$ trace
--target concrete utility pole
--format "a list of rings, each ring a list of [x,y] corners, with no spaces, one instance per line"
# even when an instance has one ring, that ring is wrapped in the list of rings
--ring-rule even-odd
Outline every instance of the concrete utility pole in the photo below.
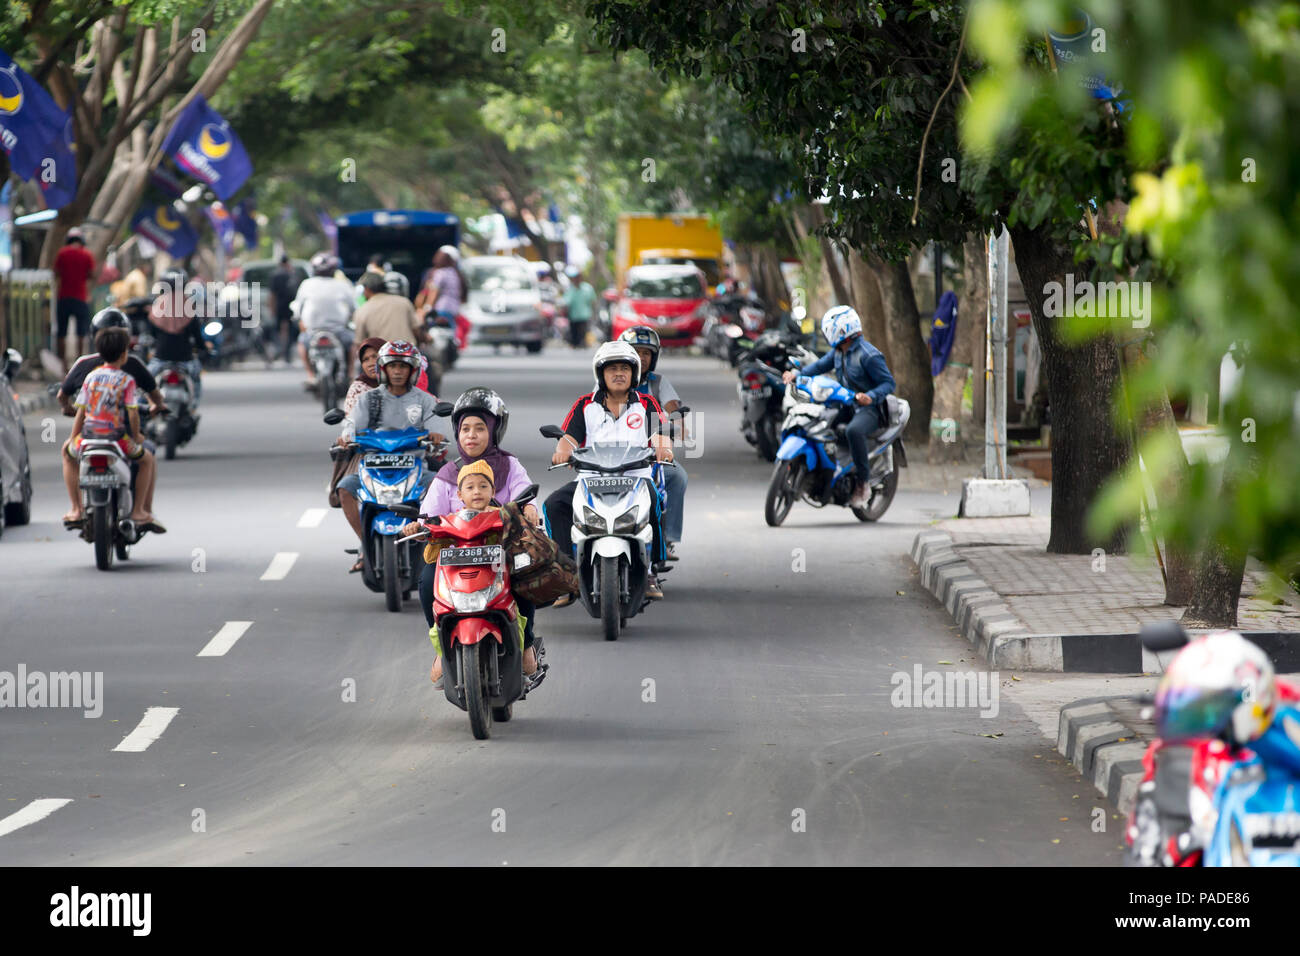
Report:
[[[998,235],[988,237],[989,296],[986,346],[985,381],[986,403],[986,437],[984,478],[1005,479],[1007,475],[1006,450],[1006,356],[1008,316],[1009,234],[1004,227]]]
[[[983,477],[964,479],[958,517],[989,517],[1022,516],[1031,514],[1028,479],[1009,479],[1006,458],[1006,360],[1008,308],[1009,234],[1004,227],[998,235],[987,236],[989,284],[988,316],[985,353],[986,437]]]

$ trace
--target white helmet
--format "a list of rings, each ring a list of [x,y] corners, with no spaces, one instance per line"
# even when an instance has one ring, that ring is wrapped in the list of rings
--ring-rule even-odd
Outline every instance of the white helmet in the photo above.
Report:
[[[448,245],[439,246],[438,252],[447,254],[452,259],[453,263],[458,263],[460,259],[460,253],[456,246]]]
[[[840,343],[853,334],[860,334],[862,330],[861,319],[853,308],[846,306],[837,306],[828,310],[823,317],[821,325],[822,331],[831,348],[836,348]]]
[[[629,343],[618,340],[604,342],[596,351],[593,360],[593,372],[597,389],[604,388],[604,383],[601,377],[602,370],[606,365],[616,362],[625,362],[633,368],[633,387],[640,381],[641,373],[640,360],[635,348]]]

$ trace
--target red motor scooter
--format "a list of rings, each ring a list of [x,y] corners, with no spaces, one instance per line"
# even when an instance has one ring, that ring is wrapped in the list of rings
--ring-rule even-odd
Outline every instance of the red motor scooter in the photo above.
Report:
[[[468,713],[474,738],[489,739],[494,720],[502,723],[511,720],[513,702],[524,698],[526,682],[522,670],[522,624],[510,585],[510,572],[503,545],[482,543],[488,535],[504,527],[498,510],[490,509],[465,520],[457,514],[436,517],[420,516],[429,538],[449,538],[455,543],[443,548],[437,562],[433,605],[443,659],[444,693],[448,700]],[[539,489],[534,483],[515,500],[520,506],[532,500]]]

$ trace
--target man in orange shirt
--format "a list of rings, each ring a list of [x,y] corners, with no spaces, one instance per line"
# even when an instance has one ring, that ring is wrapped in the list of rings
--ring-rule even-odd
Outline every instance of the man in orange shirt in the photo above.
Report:
[[[86,353],[90,327],[90,313],[88,301],[88,279],[95,273],[95,259],[85,247],[84,237],[80,229],[74,228],[68,231],[64,247],[59,250],[52,266],[58,283],[57,290],[55,350],[67,373],[68,365],[65,355],[65,339],[68,332],[69,319],[75,317],[77,341],[76,356]]]

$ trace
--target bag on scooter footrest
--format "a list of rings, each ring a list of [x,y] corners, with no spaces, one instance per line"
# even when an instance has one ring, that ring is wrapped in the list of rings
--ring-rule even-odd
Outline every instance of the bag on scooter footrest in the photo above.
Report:
[[[512,589],[520,596],[539,605],[549,604],[562,596],[578,591],[577,568],[571,557],[561,554],[554,541],[527,521],[518,504],[511,502],[500,508],[503,524],[503,543],[511,576]]]

